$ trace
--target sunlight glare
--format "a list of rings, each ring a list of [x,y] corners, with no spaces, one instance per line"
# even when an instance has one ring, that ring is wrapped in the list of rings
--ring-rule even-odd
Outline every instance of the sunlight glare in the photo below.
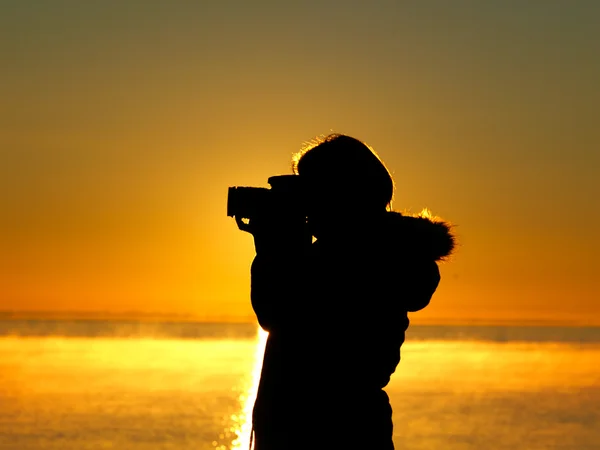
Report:
[[[432,214],[431,210],[428,209],[428,208],[424,208],[415,216],[418,217],[429,219],[433,219],[434,217]]]
[[[240,414],[232,418],[237,424],[235,431],[237,438],[232,443],[231,450],[244,450],[250,448],[250,437],[252,426],[252,412],[256,396],[261,373],[264,351],[268,335],[268,333],[259,327],[254,364],[252,371],[249,387],[245,395],[240,395],[240,401],[244,405]]]

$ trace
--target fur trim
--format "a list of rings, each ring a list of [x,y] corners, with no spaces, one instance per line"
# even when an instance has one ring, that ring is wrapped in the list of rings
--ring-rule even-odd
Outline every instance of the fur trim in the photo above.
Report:
[[[431,216],[430,211],[425,210],[418,215],[403,215],[398,212],[387,212],[388,217],[389,231],[394,237],[393,241],[400,245],[405,250],[411,252],[415,252],[428,258],[432,258],[436,261],[442,261],[447,259],[453,252],[456,246],[456,238],[453,232],[451,224],[439,218]]]

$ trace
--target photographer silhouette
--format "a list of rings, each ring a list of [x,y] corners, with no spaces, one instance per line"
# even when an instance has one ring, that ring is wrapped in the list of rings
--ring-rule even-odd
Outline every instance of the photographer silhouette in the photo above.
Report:
[[[392,450],[392,409],[384,389],[400,360],[400,350],[409,323],[408,312],[417,311],[427,306],[440,281],[437,262],[452,253],[455,241],[448,224],[423,217],[406,216],[390,210],[394,186],[391,176],[377,155],[364,143],[349,136],[334,134],[322,139],[313,147],[300,153],[293,164],[294,175],[279,179],[287,190],[272,183],[272,190],[251,191],[230,188],[228,214],[234,216],[240,229],[254,235],[256,254],[251,269],[251,301],[261,327],[269,332],[258,391],[253,412],[253,430],[256,450],[330,449],[335,448],[382,450]]]

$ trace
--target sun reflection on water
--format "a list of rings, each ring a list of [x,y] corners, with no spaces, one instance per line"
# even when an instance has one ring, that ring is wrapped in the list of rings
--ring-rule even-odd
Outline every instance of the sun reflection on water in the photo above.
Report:
[[[251,416],[259,379],[267,333],[259,331],[257,337],[192,339],[97,337],[92,338],[0,336],[0,448],[63,450],[81,450],[112,447],[139,450],[154,448],[245,450],[250,446]],[[462,449],[498,448],[499,442],[506,448],[548,449],[557,447],[582,450],[597,449],[600,433],[597,423],[600,416],[600,341],[568,343],[554,342],[419,340],[411,339],[402,348],[402,362],[386,388],[393,410],[397,444],[405,447]],[[455,436],[469,436],[469,441],[456,441]]]
[[[243,406],[240,414],[232,416],[232,419],[236,425],[233,430],[238,437],[232,441],[231,450],[244,450],[250,448],[250,437],[252,425],[252,410],[256,397],[262,366],[264,351],[268,334],[259,327],[254,362],[250,380],[249,386],[245,394],[240,395],[239,401]]]

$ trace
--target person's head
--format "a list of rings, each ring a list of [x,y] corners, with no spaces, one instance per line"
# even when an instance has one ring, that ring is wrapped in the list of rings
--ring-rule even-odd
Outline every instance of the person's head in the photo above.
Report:
[[[341,134],[331,134],[298,153],[293,159],[293,171],[302,178],[308,195],[308,220],[317,231],[339,228],[342,224],[366,218],[386,211],[390,206],[393,194],[394,186],[392,178],[385,166],[373,150],[360,140]]]

